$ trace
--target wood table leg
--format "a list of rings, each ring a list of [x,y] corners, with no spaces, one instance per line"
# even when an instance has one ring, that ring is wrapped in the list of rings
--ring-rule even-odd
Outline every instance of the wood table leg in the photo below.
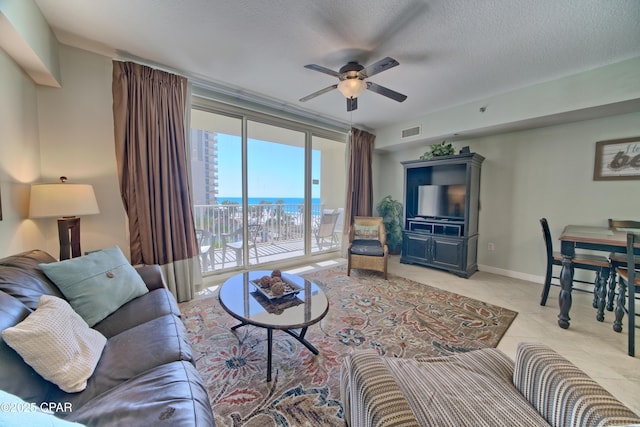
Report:
[[[604,311],[606,302],[607,294],[607,285],[610,272],[609,268],[604,268],[600,273],[598,285],[598,293],[597,310],[598,308],[596,319],[601,322],[604,321]]]
[[[570,319],[569,314],[572,303],[572,288],[574,268],[572,260],[575,254],[575,249],[573,243],[562,241],[562,268],[560,276],[560,281],[561,289],[559,295],[559,300],[560,312],[558,316],[558,324],[561,328],[566,329],[570,326]]]
[[[615,319],[613,325],[613,330],[616,332],[622,332],[622,321],[625,313],[626,293],[626,286],[623,280],[619,279],[618,281],[619,283],[617,303],[615,309]],[[634,333],[634,331],[629,331],[630,334]]]
[[[608,299],[606,307],[607,311],[614,311],[615,290],[616,274],[615,269],[612,269],[611,274],[610,272],[609,284]]]

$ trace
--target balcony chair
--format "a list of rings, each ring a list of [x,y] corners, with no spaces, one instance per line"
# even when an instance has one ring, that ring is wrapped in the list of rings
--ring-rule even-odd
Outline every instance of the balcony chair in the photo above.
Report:
[[[196,229],[196,236],[200,253],[201,263],[201,268],[202,272],[210,270],[208,269],[214,270],[214,261],[215,263],[214,252],[215,247],[214,244],[214,235],[210,231],[202,229]]]
[[[348,259],[348,268],[347,275],[349,276],[352,268],[357,269],[363,269],[383,272],[385,281],[387,278],[387,270],[388,248],[386,242],[386,233],[382,217],[369,217],[355,216],[350,230],[349,245],[347,253]]]
[[[625,310],[624,305],[626,299],[628,319],[628,355],[634,357],[635,355],[635,329],[639,327],[635,325],[638,314],[635,309],[635,297],[636,293],[640,293],[640,272],[637,268],[637,258],[634,254],[634,247],[640,244],[640,235],[631,232],[627,234],[627,249],[626,256],[627,260],[626,267],[618,267],[617,272],[619,285],[618,298],[615,313],[616,318],[613,325],[614,332],[622,332],[622,320]],[[627,290],[628,292],[628,298],[624,298]]]
[[[593,301],[593,307],[598,308],[600,286],[606,286],[606,283],[600,283],[602,278],[606,277],[610,270],[610,266],[608,258],[604,256],[576,253],[573,259],[573,264],[574,268],[593,271],[597,273],[594,282],[579,280],[574,278],[574,282],[593,284],[595,285],[593,292],[594,296]],[[546,248],[547,262],[546,273],[543,291],[541,297],[540,304],[545,307],[553,277],[559,280],[559,276],[553,276],[553,266],[562,266],[562,256],[560,252],[554,252],[551,237],[549,226],[546,218],[541,218],[540,223],[542,227],[543,236]],[[579,288],[573,289],[579,291],[585,291]],[[554,283],[555,287],[559,285]]]
[[[626,266],[627,262],[627,257],[625,253],[611,252],[609,255],[609,259],[611,266],[611,275],[609,279],[609,290],[607,306],[607,311],[613,311],[613,305],[615,298],[615,292],[616,274],[617,268]],[[610,229],[631,230],[636,230],[640,231],[640,221],[628,220],[620,220],[608,219],[608,224]],[[640,256],[635,256],[635,263],[637,269],[640,265]]]
[[[334,210],[330,209],[324,209],[319,222],[314,232],[317,243],[319,249],[322,250],[326,239],[329,239],[329,248],[333,247],[334,243],[337,243],[335,231],[338,218],[341,215],[337,208]]]
[[[230,233],[225,233],[221,235],[222,245],[222,268],[224,268],[227,250],[231,250],[234,252],[235,256],[236,265],[239,266],[243,264],[244,243],[243,238],[243,228],[241,227]],[[262,225],[258,224],[251,224],[247,226],[248,236],[249,237],[247,247],[248,245],[249,254],[253,249],[255,255],[256,263],[259,263],[257,244],[257,240],[262,230]]]
[[[334,228],[334,238],[337,244],[339,245],[342,240],[342,235],[344,227],[344,208],[337,208],[338,216],[335,227]]]

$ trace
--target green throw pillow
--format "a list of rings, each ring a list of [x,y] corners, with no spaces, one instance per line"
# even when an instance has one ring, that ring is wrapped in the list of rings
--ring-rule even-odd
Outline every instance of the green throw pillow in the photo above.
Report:
[[[119,247],[115,247],[96,252],[80,257],[53,263],[48,263],[39,265],[46,275],[55,283],[77,313],[92,327],[127,302],[148,292],[148,289],[141,277],[131,265],[121,251]]]

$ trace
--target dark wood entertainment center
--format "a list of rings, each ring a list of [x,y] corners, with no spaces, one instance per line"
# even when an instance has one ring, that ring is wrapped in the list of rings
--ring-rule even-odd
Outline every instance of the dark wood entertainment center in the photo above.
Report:
[[[430,160],[418,160],[401,162],[404,167],[404,191],[405,219],[402,248],[401,263],[422,265],[446,270],[465,278],[477,271],[478,226],[480,179],[481,165],[485,157],[475,153],[437,157]]]

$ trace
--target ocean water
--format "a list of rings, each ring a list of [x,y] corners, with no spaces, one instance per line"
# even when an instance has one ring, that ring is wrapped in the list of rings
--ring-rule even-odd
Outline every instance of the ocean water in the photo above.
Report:
[[[248,204],[250,205],[259,204],[261,201],[266,202],[270,202],[274,204],[278,201],[281,201],[285,204],[290,205],[303,204],[305,198],[277,197],[257,197],[253,198],[248,198]],[[218,204],[225,202],[223,201],[234,202],[240,204],[242,203],[242,197],[229,197],[219,196],[218,199]],[[320,198],[312,198],[312,204],[315,205],[320,204]]]

